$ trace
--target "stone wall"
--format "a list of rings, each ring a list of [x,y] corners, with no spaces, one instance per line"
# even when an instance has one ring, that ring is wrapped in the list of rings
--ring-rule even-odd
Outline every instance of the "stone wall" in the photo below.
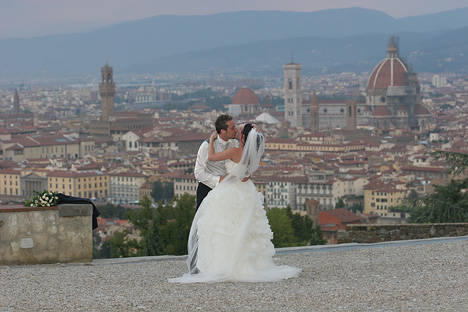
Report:
[[[92,206],[87,204],[63,204],[56,207],[43,207],[37,208],[33,207],[11,206],[0,209],[0,265],[30,264],[49,263],[80,262],[92,261]]]
[[[338,233],[338,243],[348,243],[352,242],[359,243],[374,243],[388,241],[420,239],[439,237],[452,237],[468,235],[468,223],[438,223],[436,224],[407,224],[389,225],[367,224],[353,224],[347,225],[346,230]]]

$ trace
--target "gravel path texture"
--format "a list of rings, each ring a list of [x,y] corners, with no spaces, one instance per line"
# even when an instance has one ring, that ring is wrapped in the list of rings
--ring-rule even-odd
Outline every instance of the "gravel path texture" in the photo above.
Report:
[[[66,264],[19,266],[0,266],[0,311],[307,311],[468,311],[468,237],[456,239],[434,240],[424,243],[391,244],[332,249],[328,248],[282,254],[275,257],[275,263],[301,267],[303,271],[298,278],[272,283],[248,283],[230,282],[206,284],[170,284],[166,279],[181,275],[186,269],[184,258],[176,257],[157,258],[153,257],[107,261],[95,261],[90,264]]]

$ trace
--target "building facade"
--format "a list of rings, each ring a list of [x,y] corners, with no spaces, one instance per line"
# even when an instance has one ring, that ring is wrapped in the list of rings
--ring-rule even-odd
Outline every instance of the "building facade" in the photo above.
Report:
[[[134,172],[123,172],[121,173],[117,173],[109,174],[110,180],[110,193],[109,198],[112,203],[119,204],[138,203],[140,199],[140,189],[146,181],[146,176],[140,173]]]
[[[68,195],[78,197],[105,200],[109,195],[109,176],[99,171],[80,172],[70,171],[52,171],[47,174],[47,182],[49,191],[59,192]]]

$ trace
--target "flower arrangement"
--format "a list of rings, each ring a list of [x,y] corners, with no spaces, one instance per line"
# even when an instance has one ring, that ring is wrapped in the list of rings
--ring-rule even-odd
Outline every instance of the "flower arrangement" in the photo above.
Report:
[[[57,206],[59,197],[58,199],[57,193],[45,190],[46,191],[40,192],[34,191],[35,195],[31,198],[25,201],[25,206],[30,207],[48,207]]]

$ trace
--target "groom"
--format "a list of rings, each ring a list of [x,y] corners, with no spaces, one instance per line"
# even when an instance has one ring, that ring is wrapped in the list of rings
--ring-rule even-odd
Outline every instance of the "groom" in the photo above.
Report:
[[[209,144],[206,139],[201,145],[198,151],[194,173],[196,178],[199,182],[197,187],[196,200],[196,209],[198,209],[203,200],[207,195],[220,181],[225,174],[226,174],[225,161],[208,161],[208,154]],[[215,153],[220,152],[232,147],[237,147],[239,143],[235,139],[237,135],[237,131],[236,126],[230,115],[224,114],[218,117],[215,122],[215,127],[219,137],[214,142]]]

